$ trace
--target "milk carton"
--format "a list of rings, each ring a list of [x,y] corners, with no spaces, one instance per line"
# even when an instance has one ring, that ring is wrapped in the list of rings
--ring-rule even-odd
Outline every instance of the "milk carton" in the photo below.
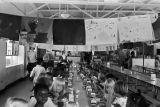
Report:
[[[107,67],[110,68],[110,62],[107,62]]]
[[[151,80],[156,80],[156,74],[152,73],[151,76]]]

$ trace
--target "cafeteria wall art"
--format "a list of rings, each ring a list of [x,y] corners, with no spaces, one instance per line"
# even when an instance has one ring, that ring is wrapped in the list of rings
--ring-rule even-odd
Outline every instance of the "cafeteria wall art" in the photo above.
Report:
[[[17,16],[5,14],[0,13],[0,37],[10,38],[8,39],[12,40],[17,41],[19,40],[19,32],[21,28],[21,16]]]
[[[115,18],[108,18],[106,19],[89,19],[85,20],[85,24],[86,36],[86,44],[91,45],[109,44],[117,43],[117,19]]]
[[[124,17],[118,19],[118,23],[119,37],[121,43],[127,42],[131,42],[146,41],[154,40],[153,29],[151,23],[150,16],[148,15],[142,15],[138,16]]]
[[[24,26],[29,34],[31,35],[31,37],[27,37],[31,39],[27,39],[30,41],[30,40],[36,43],[48,43],[49,40],[52,35],[47,35],[51,33],[49,32],[52,32],[52,28],[50,31],[49,29],[52,24],[52,20],[48,19],[39,18],[27,17],[22,17],[22,26]],[[34,32],[36,36],[35,36],[33,41],[32,38],[31,40],[32,34],[34,34]],[[36,23],[36,28],[35,26]],[[34,30],[33,28],[34,26]]]

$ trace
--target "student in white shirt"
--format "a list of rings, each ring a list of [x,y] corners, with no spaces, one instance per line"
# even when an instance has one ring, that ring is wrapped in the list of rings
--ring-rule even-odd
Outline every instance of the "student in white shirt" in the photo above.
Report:
[[[46,72],[45,68],[41,66],[42,62],[42,60],[40,59],[37,60],[37,65],[33,68],[31,72],[30,77],[33,78],[33,82],[34,84],[38,81],[37,80],[41,73],[46,73]]]
[[[32,70],[36,65],[37,54],[34,50],[35,48],[34,47],[30,47],[30,49],[28,53],[28,62],[27,69],[29,73],[29,75]]]

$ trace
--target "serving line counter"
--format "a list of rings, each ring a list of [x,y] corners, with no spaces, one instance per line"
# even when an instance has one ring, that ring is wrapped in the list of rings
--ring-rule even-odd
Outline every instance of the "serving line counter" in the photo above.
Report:
[[[155,59],[144,59],[144,67],[143,64],[143,58],[133,58],[132,61],[132,70],[138,71],[138,72],[149,75],[152,74],[156,74],[158,77],[160,73],[160,68],[156,67],[155,66]]]
[[[134,83],[131,83],[131,87],[134,84],[136,90],[139,85],[146,87],[144,88],[147,89],[150,87],[153,89],[151,89],[154,94],[154,97],[152,98],[148,96],[147,95],[142,93],[143,96],[151,102],[155,104],[153,105],[159,105],[160,103],[160,101],[157,100],[157,97],[159,93],[160,89],[160,79],[158,78],[157,78],[153,80],[151,77],[152,76],[146,75],[145,75],[141,73],[134,71],[126,69],[122,70],[120,67],[113,65],[112,65],[109,67],[105,66],[108,64],[103,64],[104,67],[110,71],[108,72],[114,73],[118,75],[119,74],[123,74],[121,75],[125,76],[124,81],[127,81],[130,86],[131,79],[132,81],[133,79]],[[151,90],[146,90],[149,91]],[[140,84],[141,83],[143,84]]]

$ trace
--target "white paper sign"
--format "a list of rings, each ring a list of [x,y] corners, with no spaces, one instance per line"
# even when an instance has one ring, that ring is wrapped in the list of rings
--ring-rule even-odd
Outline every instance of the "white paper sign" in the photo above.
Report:
[[[85,24],[86,38],[86,43],[87,45],[106,44],[110,44],[117,43],[117,19],[115,18],[109,18],[105,19],[89,19],[85,20]]]
[[[119,38],[121,43],[126,42],[131,42],[146,41],[154,40],[153,31],[151,23],[151,20],[149,15],[140,15],[142,16],[137,16],[125,17],[119,18],[118,22]]]

